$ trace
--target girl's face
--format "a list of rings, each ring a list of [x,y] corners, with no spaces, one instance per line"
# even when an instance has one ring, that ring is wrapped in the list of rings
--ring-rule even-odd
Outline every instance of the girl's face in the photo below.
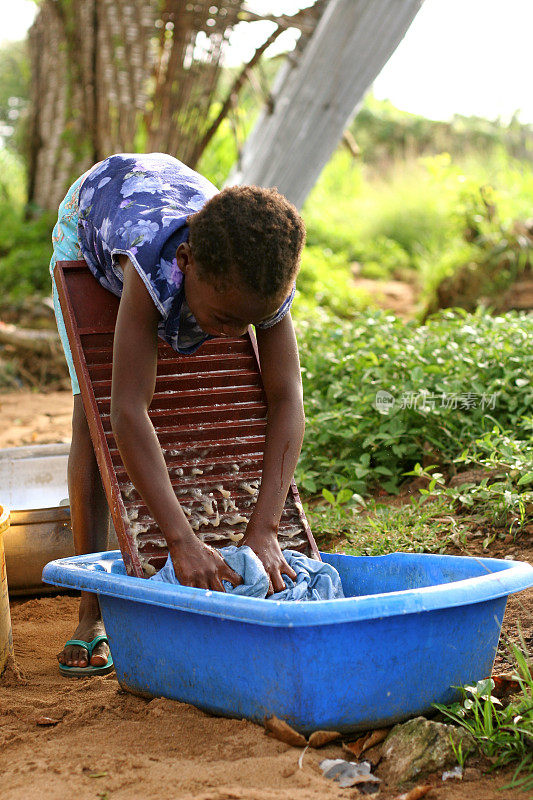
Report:
[[[235,337],[243,335],[250,324],[257,324],[274,315],[289,293],[290,288],[281,293],[279,297],[264,299],[246,287],[242,288],[237,285],[233,285],[218,290],[214,284],[200,277],[198,266],[193,258],[188,244],[183,244],[178,247],[177,256],[178,265],[185,277],[185,295],[188,306],[202,330],[206,333],[214,336]]]

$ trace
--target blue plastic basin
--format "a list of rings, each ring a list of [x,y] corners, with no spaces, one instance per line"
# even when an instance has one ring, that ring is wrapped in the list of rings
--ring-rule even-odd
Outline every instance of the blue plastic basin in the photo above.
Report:
[[[524,562],[422,554],[394,554],[372,558],[325,554],[321,557],[339,570],[347,599],[304,603],[285,603],[229,595],[127,577],[119,551],[54,560],[43,569],[44,582],[97,592],[120,684],[125,689],[145,695],[167,697],[192,704],[212,713],[260,721],[273,714],[305,733],[322,728],[344,731],[379,727],[430,711],[432,702],[449,703],[457,694],[452,687],[482,679],[491,673],[508,594],[533,586],[533,568]]]

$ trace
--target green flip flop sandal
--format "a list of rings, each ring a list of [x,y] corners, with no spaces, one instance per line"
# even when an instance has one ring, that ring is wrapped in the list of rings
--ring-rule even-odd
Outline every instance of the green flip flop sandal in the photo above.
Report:
[[[63,664],[59,664],[60,673],[68,677],[84,677],[96,675],[104,675],[110,673],[114,668],[112,657],[110,653],[106,664],[101,666],[94,666],[89,663],[86,667],[70,666]],[[86,649],[88,653],[88,661],[92,656],[93,652],[98,643],[105,642],[109,644],[107,636],[103,635],[99,635],[90,642],[76,639],[68,640],[64,645],[78,645]]]

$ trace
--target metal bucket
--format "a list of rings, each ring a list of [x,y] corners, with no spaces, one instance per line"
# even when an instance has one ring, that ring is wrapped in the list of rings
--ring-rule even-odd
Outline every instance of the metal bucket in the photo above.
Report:
[[[10,515],[8,510],[0,505],[0,675],[4,670],[10,656],[13,656],[13,646],[8,589],[4,551],[4,534],[9,530],[10,520]]]
[[[69,444],[51,444],[11,448],[0,450],[0,497],[11,507],[11,522],[8,534],[4,538],[5,556],[11,596],[39,593],[57,593],[57,589],[42,583],[41,576],[44,565],[51,560],[74,555],[74,549],[68,500],[67,471]],[[118,547],[115,531],[112,526],[108,544],[112,550]]]

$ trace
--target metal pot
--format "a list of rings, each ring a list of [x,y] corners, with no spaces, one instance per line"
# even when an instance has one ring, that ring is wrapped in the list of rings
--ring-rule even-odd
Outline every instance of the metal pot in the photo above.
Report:
[[[58,588],[41,583],[41,576],[44,565],[52,560],[74,555],[67,484],[68,443],[0,449],[0,502],[12,508],[10,526],[4,535],[5,556],[10,595],[56,593]],[[114,530],[111,525],[108,549],[118,549],[118,544]]]
[[[5,537],[5,555],[10,595],[47,592],[57,593],[55,588],[41,582],[42,569],[48,561],[75,555],[70,520],[70,507],[64,506],[29,510],[11,511],[11,525]]]

